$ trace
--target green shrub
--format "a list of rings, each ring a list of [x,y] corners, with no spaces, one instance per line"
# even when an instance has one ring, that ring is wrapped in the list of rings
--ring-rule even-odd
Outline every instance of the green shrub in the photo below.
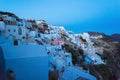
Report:
[[[78,50],[79,55],[83,56],[84,55],[84,51],[80,48]]]
[[[88,42],[86,40],[81,37],[79,38],[84,42]]]

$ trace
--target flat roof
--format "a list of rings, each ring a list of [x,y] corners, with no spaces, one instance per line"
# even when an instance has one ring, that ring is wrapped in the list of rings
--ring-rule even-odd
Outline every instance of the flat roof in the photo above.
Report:
[[[28,44],[30,45],[22,45],[14,46],[10,46],[4,45],[6,46],[1,46],[3,54],[5,59],[12,59],[21,58],[25,58],[28,57],[26,58],[32,57],[30,58],[35,57],[47,56],[47,53],[44,46],[40,45],[34,45]]]

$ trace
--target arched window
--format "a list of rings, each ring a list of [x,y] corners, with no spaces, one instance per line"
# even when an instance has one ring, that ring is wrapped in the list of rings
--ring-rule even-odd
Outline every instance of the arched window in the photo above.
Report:
[[[10,29],[8,29],[8,32],[10,32]]]
[[[15,28],[14,31],[15,32],[16,32]]]
[[[21,35],[22,35],[22,29],[20,27],[18,30],[18,34]]]

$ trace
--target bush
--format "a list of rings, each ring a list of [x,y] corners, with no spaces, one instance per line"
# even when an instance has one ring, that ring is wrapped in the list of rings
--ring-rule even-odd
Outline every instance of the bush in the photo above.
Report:
[[[84,51],[83,50],[79,48],[78,51],[79,55],[83,56],[84,55]]]
[[[88,42],[86,40],[81,37],[79,38],[84,42]]]

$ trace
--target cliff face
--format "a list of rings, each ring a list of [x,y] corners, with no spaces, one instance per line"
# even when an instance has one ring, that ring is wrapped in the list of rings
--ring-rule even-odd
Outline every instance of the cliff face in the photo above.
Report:
[[[120,34],[112,34],[111,37],[113,39],[116,41],[120,42]]]
[[[103,54],[99,54],[106,63],[106,65],[85,65],[85,67],[88,66],[86,67],[90,69],[90,73],[96,76],[98,80],[118,80],[116,79],[120,77],[120,43],[113,39],[113,36],[112,38],[106,35],[104,37],[98,40],[94,40],[95,46],[102,46],[104,48],[104,52]]]
[[[91,41],[95,44],[92,46],[99,47],[103,47],[103,54],[99,53],[97,53],[102,59],[103,60],[104,60],[106,64],[100,64],[96,65],[90,64],[86,64],[84,63],[85,59],[84,50],[79,48],[77,49],[74,47],[70,47],[72,46],[67,44],[62,47],[65,47],[66,51],[70,52],[71,54],[72,52],[72,60],[73,64],[81,64],[79,65],[83,67],[83,69],[87,69],[91,72],[89,73],[93,75],[98,79],[96,80],[118,80],[119,77],[120,79],[120,43],[112,37],[104,34],[103,33],[93,32],[87,32],[91,35],[89,36],[97,36],[102,35],[103,37],[104,38],[96,39],[91,39]],[[76,46],[74,43],[73,46]]]

